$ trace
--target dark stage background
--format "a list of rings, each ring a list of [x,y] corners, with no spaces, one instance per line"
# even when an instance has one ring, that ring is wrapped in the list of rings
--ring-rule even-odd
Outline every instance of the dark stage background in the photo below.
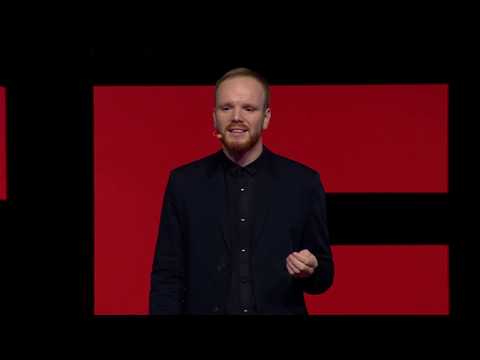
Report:
[[[6,200],[7,192],[7,162],[6,151],[7,143],[6,130],[7,132],[6,123],[6,95],[4,86],[0,86],[0,200]]]
[[[272,123],[264,141],[272,150],[317,168],[326,184],[330,234],[338,264],[338,281],[328,293],[307,300],[315,319],[330,324],[372,324],[383,328],[403,325],[412,331],[425,328],[440,332],[444,325],[455,325],[472,313],[471,283],[467,275],[467,246],[476,239],[466,228],[471,217],[466,210],[470,193],[466,190],[467,148],[467,94],[464,62],[467,54],[440,41],[426,47],[421,44],[392,44],[386,47],[345,46],[323,43],[321,50],[298,44],[282,50],[261,51],[252,56],[238,53],[204,52],[201,46],[127,46],[123,43],[71,50],[60,47],[29,47],[7,51],[0,59],[0,80],[6,112],[6,200],[0,200],[1,235],[5,259],[9,261],[6,284],[12,287],[7,298],[20,314],[91,318],[94,313],[115,315],[142,314],[146,311],[146,279],[167,169],[215,151],[217,145],[210,133],[211,85],[226,71],[237,66],[248,66],[267,76],[273,86]],[[360,259],[368,259],[369,268],[359,266]]]

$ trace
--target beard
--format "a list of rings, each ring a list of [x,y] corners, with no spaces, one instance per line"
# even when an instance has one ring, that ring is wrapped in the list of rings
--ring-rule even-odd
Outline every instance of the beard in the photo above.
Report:
[[[232,153],[239,154],[244,153],[248,151],[254,147],[258,142],[261,136],[261,130],[256,132],[252,133],[248,130],[242,138],[235,138],[227,131],[225,131],[224,136],[221,137],[221,141],[227,150]]]

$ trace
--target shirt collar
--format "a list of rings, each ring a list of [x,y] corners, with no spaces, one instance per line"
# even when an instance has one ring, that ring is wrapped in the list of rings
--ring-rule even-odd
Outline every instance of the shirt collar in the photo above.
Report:
[[[227,157],[222,150],[222,164],[226,172],[235,176],[237,176],[243,173],[249,174],[250,176],[254,176],[263,169],[265,161],[265,148],[262,148],[262,152],[258,158],[246,166],[242,167],[232,161]]]

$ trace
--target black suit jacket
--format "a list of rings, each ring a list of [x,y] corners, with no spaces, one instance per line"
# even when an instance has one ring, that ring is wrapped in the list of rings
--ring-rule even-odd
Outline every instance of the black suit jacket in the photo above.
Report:
[[[251,251],[251,262],[254,294],[259,312],[263,314],[307,314],[303,293],[316,294],[322,293],[332,285],[334,270],[327,228],[324,191],[318,172],[299,163],[275,154],[264,147],[267,171],[260,172],[256,188],[258,203],[254,213],[257,224]],[[231,277],[229,260],[230,244],[224,217],[226,213],[226,189],[223,170],[220,160],[221,150],[215,154],[175,169],[171,172],[165,193],[152,269],[149,310],[151,314],[223,314]],[[295,279],[286,270],[286,258],[293,251],[298,251],[306,248],[315,255],[319,264],[312,276],[305,279]]]

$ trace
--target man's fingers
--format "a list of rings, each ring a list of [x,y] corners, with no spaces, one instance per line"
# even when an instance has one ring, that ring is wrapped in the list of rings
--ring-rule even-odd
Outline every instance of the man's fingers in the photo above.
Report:
[[[290,258],[291,263],[296,267],[294,268],[296,268],[301,271],[306,271],[308,267],[305,263],[299,260],[294,256],[292,255]]]
[[[287,257],[286,261],[288,270],[291,275],[295,277],[301,278],[309,276],[313,273],[316,266],[316,261],[314,255],[307,250],[302,250],[301,253],[293,252]]]
[[[309,266],[315,268],[317,265],[318,264],[316,259],[314,255],[307,250],[306,249],[299,252],[293,252],[292,255],[299,260],[303,262]]]
[[[290,275],[294,275],[295,273],[290,264],[287,259],[286,266],[288,271]]]
[[[302,268],[298,265],[294,263],[294,258],[290,256],[288,259],[290,265],[293,270],[296,274],[300,273],[302,270]]]
[[[300,272],[300,269],[298,268],[293,264],[291,259],[289,258],[291,257],[287,257],[287,265],[289,266],[293,273],[295,273],[295,274]]]
[[[287,259],[285,263],[286,265],[287,270],[291,276],[292,272],[292,271],[289,264],[288,259]]]
[[[299,278],[304,277],[306,273],[299,270],[300,269],[295,268],[289,260],[287,260],[287,268],[291,277]]]
[[[292,252],[291,255],[298,260],[304,263],[307,263],[308,261],[308,259],[306,255],[305,254],[301,254],[298,252]]]
[[[296,269],[300,271],[301,272],[309,272],[313,271],[313,268],[310,266],[299,260],[294,256],[293,255],[289,255],[289,258],[291,263],[294,267]]]
[[[310,255],[305,254],[301,254],[297,252],[293,252],[292,255],[297,259],[305,264],[309,266],[314,266],[314,262],[313,255],[309,254]]]

